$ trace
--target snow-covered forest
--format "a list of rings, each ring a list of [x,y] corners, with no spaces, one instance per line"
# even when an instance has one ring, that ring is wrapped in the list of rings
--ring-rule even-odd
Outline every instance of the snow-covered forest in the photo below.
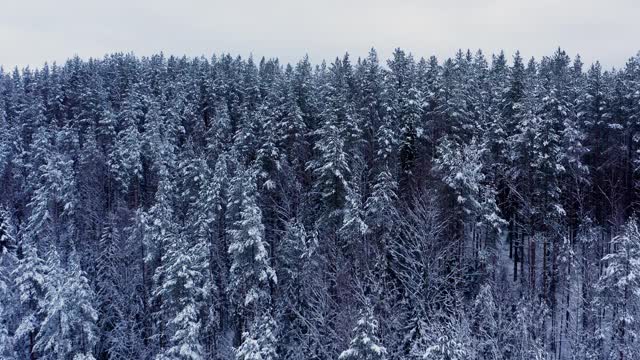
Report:
[[[306,57],[295,64],[226,55],[196,58],[113,54],[100,59],[69,59],[65,64],[0,72],[0,359],[103,360],[118,359],[357,360],[640,359],[640,225],[634,214],[640,203],[640,55],[631,58],[623,69],[603,69],[598,63],[588,65],[560,50],[540,59],[523,59],[518,53],[489,55],[461,50],[450,59],[417,58],[399,49],[385,62],[372,50],[365,59],[338,58],[330,63],[312,64]]]

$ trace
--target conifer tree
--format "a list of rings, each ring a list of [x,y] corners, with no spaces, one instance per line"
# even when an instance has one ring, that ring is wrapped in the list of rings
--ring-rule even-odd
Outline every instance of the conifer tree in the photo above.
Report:
[[[243,333],[243,339],[242,343],[236,351],[236,360],[273,360],[278,359],[276,349],[277,344],[276,339],[276,325],[272,318],[268,315],[264,315],[255,319],[248,332]]]
[[[159,285],[154,292],[154,296],[163,299],[160,306],[163,317],[167,320],[168,343],[159,355],[157,359],[186,359],[197,360],[206,358],[201,343],[203,325],[201,320],[207,297],[212,292],[207,287],[204,276],[206,269],[201,266],[206,264],[199,259],[207,254],[206,248],[199,244],[192,246],[185,237],[179,235],[168,247],[163,254],[160,265],[154,276]]]
[[[498,324],[496,317],[498,313],[492,292],[492,287],[489,285],[483,285],[475,299],[473,308],[472,329],[476,342],[477,355],[479,359],[497,359],[501,358],[499,349]]]
[[[22,256],[18,261],[17,266],[13,273],[15,285],[18,291],[19,299],[21,305],[19,314],[20,320],[14,336],[16,340],[23,341],[22,344],[26,344],[26,353],[31,358],[36,357],[35,341],[40,328],[46,306],[45,296],[47,291],[46,287],[48,267],[45,262],[39,255],[36,248],[29,240],[22,242],[20,249]],[[19,349],[18,352],[22,353],[24,349]]]
[[[142,176],[142,136],[140,133],[140,124],[144,116],[142,99],[142,94],[140,94],[139,86],[134,85],[123,105],[122,109],[118,116],[118,120],[121,125],[117,132],[114,146],[112,152],[109,157],[109,167],[116,181],[123,190],[129,190],[135,181],[139,181]]]
[[[636,218],[632,218],[625,225],[621,234],[612,240],[612,252],[603,257],[606,267],[597,284],[597,297],[596,302],[603,315],[599,332],[600,337],[611,337],[610,346],[603,349],[602,357],[609,359],[624,359],[633,357],[638,350],[637,344],[634,340],[638,335],[640,328],[636,315],[640,308],[640,229]]]
[[[361,311],[359,320],[357,322],[356,326],[353,330],[353,336],[348,349],[343,351],[338,358],[341,360],[363,360],[386,359],[387,350],[381,345],[376,333],[378,328],[378,324],[374,317],[370,304],[365,310]]]
[[[41,329],[37,334],[35,348],[45,359],[61,359],[69,358],[87,360],[94,359],[92,352],[97,339],[96,331],[97,311],[93,308],[94,295],[85,274],[80,268],[74,253],[69,256],[69,270],[64,272],[56,250],[52,249],[47,255],[47,260],[48,271],[46,275],[46,284],[45,308],[41,310],[44,314]]]
[[[257,192],[254,175],[251,169],[240,169],[236,176],[233,196],[238,197],[233,200],[238,205],[238,213],[237,217],[228,233],[230,235],[228,253],[231,259],[230,277],[228,290],[231,294],[234,305],[237,313],[255,317],[259,310],[263,309],[270,304],[270,286],[276,283],[276,275],[270,264],[270,259],[265,238],[264,225],[262,221],[262,212],[257,202]]]

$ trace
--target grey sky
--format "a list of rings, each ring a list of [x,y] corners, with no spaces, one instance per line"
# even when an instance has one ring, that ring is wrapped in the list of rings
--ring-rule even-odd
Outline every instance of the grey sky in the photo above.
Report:
[[[167,54],[208,55],[227,51],[233,54],[278,57],[285,62],[297,61],[307,52],[315,63],[324,58],[331,59],[348,51],[354,57],[364,55],[373,45],[385,60],[397,46],[419,57],[434,54],[441,58],[451,56],[459,48],[483,49],[487,54],[503,49],[509,54],[518,49],[527,57],[551,54],[559,45],[572,55],[580,52],[586,64],[599,59],[607,67],[620,67],[640,49],[640,5],[637,0],[354,0],[261,0],[185,0],[179,1],[157,0],[0,0],[0,64],[7,68],[29,65],[39,67],[46,61],[62,61],[76,54],[82,57],[101,57],[106,53],[121,51],[145,55],[163,51]]]

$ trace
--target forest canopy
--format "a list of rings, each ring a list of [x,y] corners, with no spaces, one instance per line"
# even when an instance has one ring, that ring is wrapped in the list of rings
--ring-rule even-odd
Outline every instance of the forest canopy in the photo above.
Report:
[[[0,73],[0,359],[235,359],[239,360],[366,359],[635,359],[640,352],[640,230],[637,218],[640,159],[640,55],[630,58],[624,69],[602,69],[599,63],[588,66],[560,50],[538,60],[512,55],[460,51],[449,59],[418,58],[398,48],[385,63],[372,48],[367,57],[354,60],[347,55],[314,66],[306,57],[294,64],[221,55],[198,58],[112,54],[100,59],[73,58],[62,64]]]

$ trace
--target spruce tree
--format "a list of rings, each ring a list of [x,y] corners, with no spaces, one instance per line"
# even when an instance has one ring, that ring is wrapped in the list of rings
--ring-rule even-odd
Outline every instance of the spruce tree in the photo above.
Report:
[[[270,264],[270,259],[265,238],[265,230],[262,220],[262,212],[257,202],[257,193],[255,176],[251,169],[240,169],[234,180],[234,187],[233,200],[238,207],[238,213],[236,218],[228,232],[229,236],[229,244],[228,253],[231,259],[230,276],[228,290],[231,294],[236,312],[250,318],[270,304],[270,286],[276,283],[276,275]]]
[[[343,351],[338,358],[341,360],[365,360],[386,359],[387,349],[380,345],[380,341],[377,337],[378,322],[374,319],[373,311],[370,305],[360,312],[360,317],[353,331],[353,336],[348,349]]]
[[[17,266],[13,273],[15,285],[18,291],[20,306],[19,316],[20,320],[14,336],[16,340],[21,342],[23,349],[18,350],[19,353],[25,353],[30,357],[36,357],[37,352],[35,348],[36,337],[40,329],[43,318],[43,314],[46,309],[47,304],[45,297],[47,290],[47,279],[48,267],[44,260],[40,257],[36,248],[29,240],[22,242],[20,247],[21,257],[18,261]]]
[[[640,229],[636,218],[632,218],[625,224],[621,234],[614,238],[611,244],[613,250],[602,259],[606,266],[597,284],[597,294],[596,303],[603,316],[600,320],[601,327],[598,335],[603,339],[610,337],[611,343],[603,349],[602,357],[609,359],[622,359],[634,357],[638,350],[638,344],[634,342],[640,328],[636,315],[640,309]]]
[[[69,269],[64,272],[56,249],[51,249],[47,256],[48,271],[45,277],[47,283],[46,287],[45,306],[41,311],[44,315],[41,328],[36,337],[35,350],[39,352],[44,359],[63,359],[68,358],[88,360],[93,359],[93,348],[97,340],[96,323],[98,316],[97,312],[93,306],[94,294],[84,272],[80,268],[74,252],[69,257]]]

